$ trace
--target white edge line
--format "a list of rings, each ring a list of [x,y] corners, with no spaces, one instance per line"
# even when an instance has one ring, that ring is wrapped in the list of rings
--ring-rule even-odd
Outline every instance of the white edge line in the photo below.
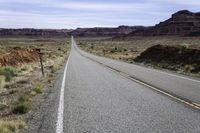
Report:
[[[167,75],[176,77],[181,78],[187,80],[189,80],[195,82],[200,82],[200,80],[196,80],[196,79],[189,78],[182,76],[181,76],[174,74],[169,73],[159,70],[148,68],[147,69],[163,74],[167,74]],[[145,66],[145,68],[146,68],[146,67]]]
[[[67,62],[65,66],[63,77],[62,84],[60,92],[60,96],[59,103],[58,113],[56,127],[56,133],[63,133],[63,121],[64,107],[64,92],[65,88],[66,74],[68,66],[68,65],[70,58],[70,53],[67,61]]]

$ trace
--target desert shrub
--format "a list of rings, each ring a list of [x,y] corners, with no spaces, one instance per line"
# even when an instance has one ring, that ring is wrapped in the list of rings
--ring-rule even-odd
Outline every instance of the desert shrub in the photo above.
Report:
[[[130,51],[132,52],[136,52],[135,51],[132,47]]]
[[[29,102],[27,97],[22,96],[22,97],[19,98],[17,103],[15,104],[13,109],[13,113],[18,114],[24,114],[30,111],[31,110],[31,106]]]
[[[94,48],[93,44],[92,46],[90,46],[91,49],[95,49]]]
[[[181,45],[183,49],[189,48],[189,45],[191,44],[183,43]]]
[[[41,83],[36,83],[33,87],[33,91],[37,93],[42,93],[44,88],[43,84]]]
[[[18,46],[13,47],[14,50],[21,50],[22,48]]]
[[[116,51],[120,50],[116,47],[113,48],[109,51],[112,53],[118,52]]]
[[[53,74],[49,74],[47,79],[48,83],[52,83],[53,78]]]
[[[16,77],[16,69],[13,67],[3,67],[1,68],[0,69],[0,75],[4,75],[5,77],[6,82],[7,81],[11,81],[11,80],[15,75]]]
[[[22,96],[17,100],[20,102],[27,102],[28,101],[28,97],[26,96]]]
[[[184,67],[186,71],[190,72],[193,68],[193,66],[191,65],[185,65]]]
[[[2,121],[1,119],[0,124],[0,133],[19,133],[19,130],[25,128],[26,128],[26,123],[21,121]]]
[[[51,73],[55,73],[59,68],[59,65],[55,63],[51,66],[50,65]]]
[[[115,49],[111,49],[110,51],[111,53],[115,53],[117,51]]]
[[[63,49],[60,47],[59,46],[58,51],[61,51]]]
[[[104,49],[102,51],[104,56],[106,54],[106,50]]]

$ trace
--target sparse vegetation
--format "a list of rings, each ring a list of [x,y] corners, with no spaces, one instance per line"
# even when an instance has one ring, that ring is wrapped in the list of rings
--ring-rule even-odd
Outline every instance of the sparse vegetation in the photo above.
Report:
[[[12,67],[4,67],[0,68],[0,75],[1,75],[5,76],[5,80],[8,82],[11,81],[14,76],[16,76],[16,68]]]
[[[53,74],[49,74],[48,77],[47,81],[48,81],[49,84],[51,84],[53,80]]]
[[[51,72],[51,73],[55,73],[58,69],[59,66],[55,63],[56,64],[54,64],[50,66]]]
[[[27,97],[23,96],[21,97],[20,97],[15,105],[14,105],[13,109],[13,113],[18,114],[22,114],[27,113],[31,110],[31,106]]]
[[[33,90],[34,92],[38,93],[42,93],[44,89],[44,85],[41,83],[36,83],[35,85],[34,83]]]
[[[37,101],[43,101],[42,100],[43,94],[39,95],[36,100],[34,96],[45,91],[46,86],[52,86],[53,80],[54,75],[57,70],[60,69],[63,64],[66,60],[68,52],[70,47],[69,42],[66,45],[67,39],[65,38],[36,38],[0,38],[0,95],[1,93],[0,102],[0,114],[6,119],[10,120],[19,118],[20,120],[27,121],[33,112],[34,112],[38,109],[37,106],[41,103]],[[35,48],[40,48],[43,55],[42,55],[45,74],[45,79],[41,73],[40,64],[37,58],[39,54],[35,54],[34,51]],[[10,133],[10,130],[3,127],[0,132],[6,131]],[[9,60],[11,56],[13,60]],[[15,61],[15,57],[18,58]],[[33,56],[29,56],[33,54]]]
[[[19,69],[20,72],[31,72],[33,69],[31,65],[29,64],[24,64],[26,65],[22,65]]]
[[[115,49],[111,49],[110,51],[111,53],[115,53],[116,50]]]
[[[13,121],[1,120],[0,123],[0,133],[19,133],[19,130],[27,127],[25,122],[21,121],[16,121],[18,120]]]

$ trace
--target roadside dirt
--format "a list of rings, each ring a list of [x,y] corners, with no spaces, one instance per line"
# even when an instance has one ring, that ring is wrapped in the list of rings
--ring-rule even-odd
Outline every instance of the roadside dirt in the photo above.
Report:
[[[35,116],[34,116],[36,111],[40,110],[40,105],[48,100],[45,98],[47,94],[46,94],[49,90],[54,84],[54,80],[55,74],[63,65],[67,59],[70,46],[68,41],[64,38],[30,38],[0,38],[0,69],[12,67],[16,72],[15,76],[9,81],[4,81],[5,83],[2,89],[0,86],[0,121],[4,121],[9,122],[14,120],[17,121],[22,121],[26,123],[26,128],[31,128],[29,124]],[[42,76],[39,59],[38,53],[33,49],[40,48],[43,53],[42,57],[44,66],[45,77]],[[24,106],[21,108],[20,113],[16,113],[13,111],[19,103],[21,99],[26,101],[19,104]],[[24,112],[24,109],[27,109],[27,107],[31,109]],[[1,131],[1,124],[0,126],[0,133]],[[1,77],[5,75],[0,75]]]

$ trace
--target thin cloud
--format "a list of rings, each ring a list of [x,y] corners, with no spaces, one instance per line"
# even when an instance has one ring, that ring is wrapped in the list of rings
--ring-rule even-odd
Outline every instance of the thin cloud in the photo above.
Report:
[[[162,4],[173,4],[171,5],[175,4],[179,5],[194,6],[200,6],[200,1],[198,0],[145,0],[145,2],[152,2]]]
[[[124,19],[118,18],[115,16],[107,16],[100,15],[98,16],[102,16],[97,18],[95,13],[84,13],[76,14],[76,13],[68,15],[60,14],[62,15],[48,14],[26,13],[22,12],[6,11],[0,10],[0,15],[1,17],[0,21],[1,27],[8,27],[14,23],[15,23],[13,27],[12,25],[12,28],[22,28],[26,27],[43,28],[67,28],[86,27],[98,27],[102,26],[105,27],[109,27],[118,26],[122,24],[127,24],[130,22],[134,22],[134,20],[128,19]]]
[[[10,3],[27,4],[32,4],[39,7],[54,8],[59,8],[77,10],[87,10],[104,11],[140,11],[145,10],[152,9],[158,6],[156,3],[139,3],[135,2],[123,3],[119,3],[115,2],[111,3],[107,2],[101,3],[103,2],[74,2],[70,1],[70,2],[50,0],[40,1],[42,0],[27,1],[29,0],[0,0],[0,3]]]
[[[104,1],[99,2],[95,0],[91,2],[84,2],[80,0],[75,0],[71,1],[67,0],[31,0],[0,0],[0,27],[11,27],[18,28],[22,27],[45,28],[69,28],[84,27],[107,26],[111,27],[121,25],[144,25],[148,26],[153,25],[170,17],[171,14],[181,9],[188,9],[192,11],[199,9],[200,1],[196,0],[159,0],[145,0],[135,1],[125,0],[122,2],[116,0],[115,2],[108,2]],[[24,6],[29,7],[31,8],[24,8]]]
[[[128,4],[120,3],[94,3],[76,2],[68,2],[64,3],[51,3],[43,5],[41,6],[46,7],[63,8],[67,9],[78,10],[88,10],[105,11],[136,11],[140,10],[141,11],[146,9],[153,9],[151,8],[156,7],[156,4],[146,3],[126,3]]]

